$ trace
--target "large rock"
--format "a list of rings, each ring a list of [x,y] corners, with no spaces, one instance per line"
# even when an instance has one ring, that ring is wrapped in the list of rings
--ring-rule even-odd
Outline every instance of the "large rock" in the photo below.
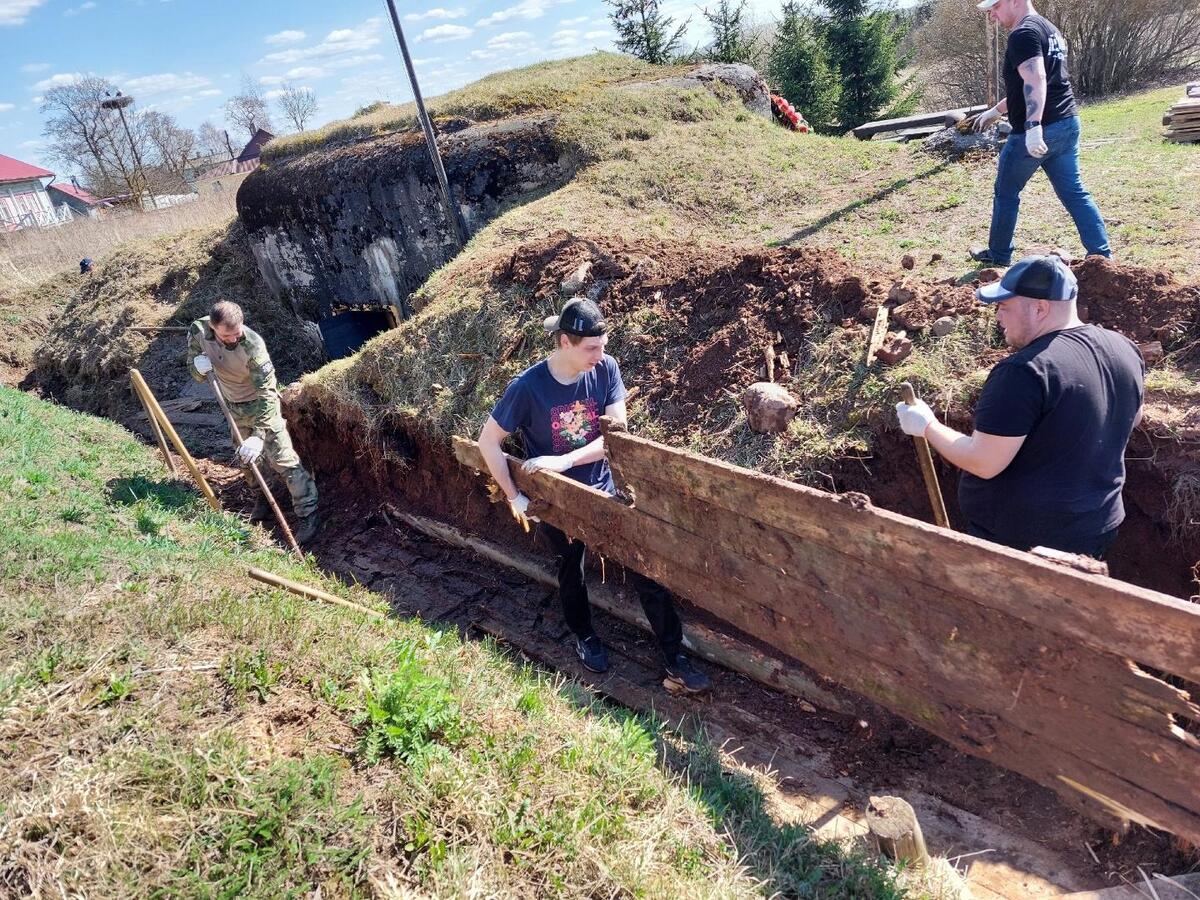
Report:
[[[799,405],[798,401],[782,386],[771,382],[758,382],[749,386],[742,395],[742,403],[746,411],[749,424],[754,431],[761,433],[777,433],[785,431],[797,412]]]

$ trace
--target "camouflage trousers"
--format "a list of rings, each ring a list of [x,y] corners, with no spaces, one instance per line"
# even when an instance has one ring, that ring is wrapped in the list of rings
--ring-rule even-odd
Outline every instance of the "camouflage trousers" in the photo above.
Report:
[[[291,497],[293,510],[298,518],[303,518],[317,511],[318,495],[316,484],[310,474],[306,471],[293,447],[286,423],[277,404],[273,404],[266,428],[255,428],[262,401],[252,401],[244,404],[228,403],[243,438],[247,438],[254,434],[264,440],[264,449],[259,461],[259,470],[263,470],[263,462],[284,480]],[[257,497],[259,488],[249,467],[243,467],[243,474]]]

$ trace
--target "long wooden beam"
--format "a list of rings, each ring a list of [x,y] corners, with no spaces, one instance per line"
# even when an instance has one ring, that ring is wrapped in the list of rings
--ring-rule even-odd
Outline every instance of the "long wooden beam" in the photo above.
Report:
[[[975,106],[865,123],[851,130],[854,136],[862,140],[868,139],[875,134],[903,129],[937,125],[948,126],[963,117],[977,114],[987,109],[986,105]]]
[[[831,495],[608,430],[605,442],[619,482],[636,498],[633,508],[552,472],[531,476],[510,465],[520,488],[543,503],[542,517],[616,560],[649,576],[743,632],[853,689],[956,745],[1051,786],[1078,808],[1101,820],[1140,820],[1200,841],[1200,742],[1185,727],[1200,720],[1200,706],[1147,668],[1195,679],[1200,643],[1200,609],[1182,601],[1074,570]],[[457,440],[455,452],[467,466],[485,468],[475,444]]]

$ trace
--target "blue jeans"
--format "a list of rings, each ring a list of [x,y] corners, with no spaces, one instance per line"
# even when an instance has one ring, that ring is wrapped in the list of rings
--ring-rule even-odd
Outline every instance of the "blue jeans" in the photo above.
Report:
[[[1013,240],[1020,204],[1020,193],[1038,168],[1043,168],[1056,194],[1074,221],[1087,254],[1112,257],[1108,237],[1100,212],[1091,195],[1082,183],[1079,167],[1080,120],[1076,115],[1058,121],[1044,127],[1043,138],[1049,152],[1040,159],[1030,156],[1026,149],[1024,134],[1011,134],[1000,153],[994,193],[993,209],[989,239],[989,250],[994,260],[1003,263],[1010,263],[1014,252]]]

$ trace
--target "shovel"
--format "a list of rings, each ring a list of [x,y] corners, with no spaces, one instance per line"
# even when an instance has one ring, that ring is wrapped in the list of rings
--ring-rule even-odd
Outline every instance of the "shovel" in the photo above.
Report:
[[[940,527],[949,528],[949,521],[929,445],[925,437],[914,437],[913,439],[928,495],[933,511],[935,523]],[[904,381],[901,386],[902,396],[905,403],[910,405],[916,402],[915,392],[910,382]]]

